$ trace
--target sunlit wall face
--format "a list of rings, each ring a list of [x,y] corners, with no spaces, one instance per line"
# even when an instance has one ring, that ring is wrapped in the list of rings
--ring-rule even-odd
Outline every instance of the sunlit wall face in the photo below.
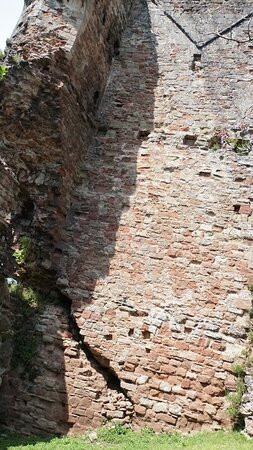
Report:
[[[23,8],[24,0],[0,0],[0,49],[4,50],[6,43],[6,39],[10,37],[18,20]]]

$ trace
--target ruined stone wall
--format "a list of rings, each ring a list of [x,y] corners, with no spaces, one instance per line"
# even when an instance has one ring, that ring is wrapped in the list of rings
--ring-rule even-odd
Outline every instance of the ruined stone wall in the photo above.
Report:
[[[56,273],[57,285],[68,304],[68,309],[49,305],[38,321],[43,337],[35,364],[41,371],[33,381],[20,380],[14,396],[12,386],[17,386],[18,375],[15,371],[5,377],[1,399],[5,423],[28,432],[78,432],[111,419],[138,427],[149,426],[156,430],[215,429],[230,426],[225,393],[236,388],[232,367],[246,344],[252,298],[248,287],[252,282],[252,155],[239,155],[228,148],[215,150],[209,147],[219,128],[231,130],[241,121],[252,128],[252,43],[247,40],[248,21],[245,17],[251,13],[251,1],[239,2],[172,1],[160,2],[134,0],[126,29],[119,43],[118,33],[111,46],[112,33],[106,32],[108,46],[96,46],[103,28],[98,18],[107,24],[109,10],[117,22],[117,11],[122,11],[121,2],[110,2],[106,11],[97,3],[92,21],[80,28],[67,66],[61,63],[62,54],[53,56],[52,65],[71,78],[74,88],[66,95],[64,88],[52,126],[39,127],[42,139],[49,139],[41,160],[40,175],[53,157],[52,173],[64,172],[58,186],[57,215],[52,187],[44,178],[42,184],[45,202],[43,228],[49,233],[48,211],[58,216],[53,226],[50,266]],[[60,117],[62,126],[57,150],[53,151],[51,131]],[[113,52],[114,58],[104,96],[103,92]],[[57,98],[51,88],[46,102]],[[23,160],[27,153],[27,140],[23,144]],[[54,398],[55,412],[46,402]],[[230,27],[223,37],[216,34]],[[37,190],[32,201],[41,198]],[[34,190],[25,181],[28,193]],[[33,130],[35,142],[38,125]],[[59,220],[61,207],[65,212]],[[61,83],[69,85],[63,76]],[[37,60],[36,67],[44,63]]]

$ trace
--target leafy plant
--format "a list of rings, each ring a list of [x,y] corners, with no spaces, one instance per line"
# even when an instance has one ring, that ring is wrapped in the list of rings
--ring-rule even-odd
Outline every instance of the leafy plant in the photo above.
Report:
[[[39,308],[43,298],[41,294],[37,291],[31,287],[27,287],[20,283],[16,283],[18,284],[10,284],[8,288],[9,288],[9,292],[14,295],[22,302],[23,308],[25,310],[27,306],[30,310],[30,308],[37,309]]]
[[[235,376],[239,377],[243,377],[245,374],[245,366],[241,364],[234,364],[232,368],[233,372],[235,375]]]
[[[13,255],[18,265],[21,265],[25,263],[29,254],[29,253],[31,246],[31,240],[30,238],[26,236],[22,236],[18,241],[19,249],[16,250]]]
[[[238,378],[236,390],[234,393],[230,393],[227,397],[230,403],[230,405],[228,408],[228,413],[232,418],[234,420],[235,426],[237,426],[241,424],[243,420],[243,417],[240,411],[240,408],[243,394],[245,393],[245,387],[243,378],[240,375]]]
[[[230,130],[226,129],[220,130],[219,129],[209,142],[209,147],[213,150],[217,150],[224,149],[231,150],[238,154],[243,155],[247,155],[252,151],[253,147],[253,130],[244,124],[243,123],[239,123]]]
[[[251,331],[248,333],[248,337],[249,343],[251,343],[252,345],[253,341],[253,331]]]
[[[6,66],[2,65],[0,65],[0,82],[4,77],[5,76],[6,76],[8,70]]]

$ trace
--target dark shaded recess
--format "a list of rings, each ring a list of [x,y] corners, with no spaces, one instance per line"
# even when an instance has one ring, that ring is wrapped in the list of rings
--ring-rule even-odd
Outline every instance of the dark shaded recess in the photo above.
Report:
[[[193,55],[193,59],[192,62],[191,67],[193,71],[196,70],[196,63],[200,62],[201,60],[201,55],[202,57],[201,53],[196,53]]]
[[[69,330],[71,333],[73,338],[78,344],[80,349],[85,355],[87,359],[95,370],[102,375],[107,384],[108,388],[109,388],[123,394],[130,402],[132,402],[129,396],[127,391],[121,387],[120,380],[117,375],[115,371],[110,367],[110,361],[106,358],[97,353],[85,342],[84,337],[80,334],[80,330],[74,317],[69,310]]]
[[[194,146],[197,140],[197,136],[193,135],[190,135],[188,134],[184,136],[183,140],[183,144],[187,146]]]

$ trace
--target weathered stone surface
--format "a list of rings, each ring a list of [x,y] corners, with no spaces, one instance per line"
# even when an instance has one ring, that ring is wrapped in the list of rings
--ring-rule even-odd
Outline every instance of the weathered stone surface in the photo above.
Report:
[[[214,151],[209,148],[209,142],[219,128],[231,129],[240,121],[252,123],[251,43],[238,44],[221,37],[201,48],[208,38],[241,18],[250,11],[250,2],[232,1],[228,6],[220,2],[171,1],[161,2],[138,0],[132,2],[94,1],[72,3],[71,12],[67,4],[44,0],[40,11],[36,0],[25,9],[24,22],[11,41],[9,54],[22,53],[24,61],[19,67],[13,67],[0,87],[2,107],[0,123],[8,146],[1,153],[19,180],[20,189],[25,190],[23,205],[32,205],[29,212],[19,218],[15,226],[22,231],[29,231],[40,251],[36,261],[38,272],[44,268],[50,279],[71,302],[71,317],[69,308],[49,306],[39,319],[38,328],[44,337],[34,366],[40,369],[34,380],[22,380],[14,370],[4,378],[1,394],[1,415],[6,424],[29,433],[74,433],[98,426],[108,420],[161,430],[230,427],[230,421],[226,412],[225,390],[236,388],[231,366],[245,345],[251,299],[248,286],[251,275],[252,207],[252,157],[239,155],[228,149]],[[245,38],[247,21],[234,29],[236,39]],[[39,29],[47,34],[34,42],[34,32]],[[251,422],[250,403],[247,412],[248,430]],[[121,39],[121,31],[125,27],[128,14],[130,18]],[[171,18],[181,23],[184,33]]]

